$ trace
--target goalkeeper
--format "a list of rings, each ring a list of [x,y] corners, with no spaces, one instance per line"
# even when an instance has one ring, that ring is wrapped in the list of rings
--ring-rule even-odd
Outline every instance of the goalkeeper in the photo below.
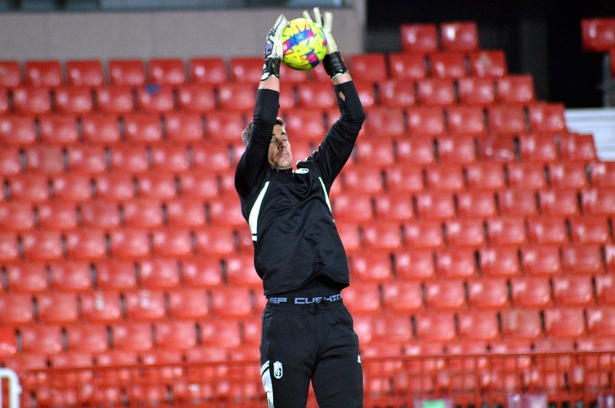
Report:
[[[341,115],[325,136],[317,151],[299,163],[293,172],[291,146],[282,120],[278,118],[280,82],[279,73],[283,54],[281,34],[288,21],[281,15],[267,36],[263,73],[259,86],[253,120],[242,134],[246,149],[236,168],[235,186],[240,198],[242,212],[250,227],[254,246],[255,268],[261,278],[268,301],[262,316],[261,355],[261,375],[270,408],[305,408],[311,380],[318,404],[322,408],[363,407],[362,371],[358,338],[353,329],[352,319],[342,300],[341,290],[349,285],[349,272],[346,254],[332,217],[328,195],[332,185],[351,153],[365,116],[358,94],[331,33],[332,15],[325,12],[323,22],[319,9],[314,8],[314,22],[324,29],[327,39],[327,54],[323,60],[324,68],[331,78]],[[303,16],[312,20],[307,10]]]

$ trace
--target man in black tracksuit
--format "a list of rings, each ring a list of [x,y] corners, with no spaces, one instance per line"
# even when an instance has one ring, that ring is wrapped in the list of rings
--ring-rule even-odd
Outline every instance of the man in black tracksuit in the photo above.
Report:
[[[279,17],[267,38],[266,57],[256,102],[253,122],[245,129],[243,137],[247,147],[236,169],[235,186],[239,195],[243,214],[251,229],[255,252],[255,268],[262,280],[268,301],[262,317],[261,358],[261,373],[269,407],[284,408],[305,407],[311,379],[319,406],[335,408],[361,407],[363,402],[362,374],[358,338],[353,329],[352,319],[341,298],[341,290],[349,285],[349,273],[346,255],[332,216],[328,195],[332,184],[349,157],[364,120],[365,114],[354,85],[331,35],[331,13],[325,13],[324,25],[319,10],[314,8],[315,23],[323,28],[327,37],[327,54],[323,62],[325,69],[332,79],[341,117],[330,129],[317,151],[305,160],[297,162],[297,169],[293,172],[291,150],[282,120],[277,117],[279,105],[279,66],[282,56],[281,33],[287,22],[283,15]],[[306,11],[304,17],[311,19]]]

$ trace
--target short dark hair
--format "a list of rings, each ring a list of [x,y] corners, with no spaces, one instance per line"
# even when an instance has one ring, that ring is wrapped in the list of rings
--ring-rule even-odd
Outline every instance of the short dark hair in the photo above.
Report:
[[[242,133],[242,139],[244,143],[245,146],[247,146],[250,140],[252,131],[253,125],[254,122],[250,122],[245,128]],[[285,122],[279,117],[277,117],[275,121],[275,125],[280,125],[283,127],[285,126]]]

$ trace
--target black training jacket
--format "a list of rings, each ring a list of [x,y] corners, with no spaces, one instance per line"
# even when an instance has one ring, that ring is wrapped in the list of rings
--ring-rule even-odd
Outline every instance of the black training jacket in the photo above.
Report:
[[[279,106],[279,92],[263,89],[258,91],[254,115],[254,124],[251,139],[237,166],[235,177],[235,186],[239,196],[243,214],[251,229],[255,253],[254,257],[255,269],[263,281],[265,295],[269,296],[301,288],[315,277],[324,274],[344,287],[349,285],[349,273],[346,255],[332,216],[328,194],[332,184],[349,158],[365,117],[354,83],[352,81],[334,86],[341,115],[340,119],[335,122],[316,151],[304,161],[298,161],[296,170],[277,171],[268,164],[268,151]],[[288,135],[292,150],[292,135]]]

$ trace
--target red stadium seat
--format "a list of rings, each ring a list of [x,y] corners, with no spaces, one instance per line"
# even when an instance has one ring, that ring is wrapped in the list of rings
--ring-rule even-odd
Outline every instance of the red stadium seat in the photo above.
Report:
[[[241,344],[240,324],[234,319],[230,318],[228,319],[209,319],[201,320],[197,323],[200,327],[201,343],[204,346],[213,346],[228,349],[233,349]]]
[[[442,226],[439,220],[423,220],[419,221],[410,221],[403,224],[405,243],[408,248],[418,249],[435,248],[442,246],[444,243],[442,228]]]
[[[492,135],[477,138],[477,151],[478,159],[483,161],[506,162],[516,161],[516,156],[515,139],[514,135],[504,135],[502,134],[498,135],[490,134]]]
[[[438,35],[438,29],[435,24],[427,23],[421,24],[403,24],[400,26],[401,48],[403,52],[414,53],[425,53],[435,51],[439,48]]]
[[[393,165],[396,159],[394,145],[392,140],[386,140],[365,139],[359,144],[355,145],[355,149],[354,151],[358,164],[375,167],[376,166],[388,167]]]
[[[390,73],[390,77],[392,80],[403,81],[407,81],[411,83],[415,80],[425,78],[427,75],[427,68],[425,55],[418,53],[414,54],[401,52],[402,53],[390,53],[388,56],[388,61]]]
[[[613,337],[615,333],[615,310],[612,306],[597,306],[595,307],[590,307],[586,309],[587,330],[590,337]]]
[[[553,276],[559,274],[562,270],[558,245],[544,245],[534,245],[525,247],[521,247],[521,262],[523,273],[527,275]]]
[[[142,229],[127,228],[125,229],[120,229],[109,232],[110,244],[110,252],[112,257],[119,259],[137,259],[144,258],[150,255],[149,235],[147,231]]]
[[[125,137],[126,141],[138,143],[147,142],[159,142],[162,138],[162,130],[159,116],[145,113],[132,113],[130,114],[124,115]]]
[[[139,174],[135,176],[138,195],[140,198],[145,199],[162,200],[171,199],[177,196],[178,192],[174,175],[165,171],[158,171]]]
[[[475,145],[473,137],[460,135],[446,136],[440,136],[436,137],[436,142],[439,162],[443,164],[465,164],[474,162],[476,158]]]
[[[569,161],[592,162],[598,160],[594,139],[592,134],[583,134],[570,133],[566,134],[559,135],[559,140],[560,156],[562,161]]]
[[[408,108],[406,111],[408,123],[409,134],[412,136],[435,136],[444,134],[446,130],[444,118],[444,111],[440,107],[432,106],[430,107],[422,106]]]
[[[405,314],[387,313],[379,314],[379,318],[374,320],[372,327],[373,331],[373,339],[372,343],[382,342],[398,344],[406,343],[413,339],[410,317]]]
[[[418,250],[398,251],[393,254],[394,269],[396,277],[401,280],[427,280],[435,277],[434,258],[430,249],[420,249]]]
[[[144,290],[132,291],[124,292],[126,316],[129,319],[135,321],[151,321],[162,320],[166,317],[165,300],[164,292],[161,290]]]
[[[358,81],[355,80],[355,86],[357,90],[358,95],[365,110],[369,111],[377,105],[377,98],[375,88],[375,82],[366,80]]]
[[[331,198],[332,210],[334,218],[337,222],[343,222],[347,221],[352,222],[365,222],[373,219],[372,198],[370,194],[343,193],[339,193],[332,197]]]
[[[525,276],[521,277],[513,277],[510,279],[511,293],[511,297],[512,303],[515,308],[543,308],[551,305],[551,290],[549,278],[540,276]]]
[[[131,112],[135,110],[134,91],[132,87],[124,85],[104,85],[96,89],[95,94],[95,98],[97,110],[103,113],[113,113],[122,114]]]
[[[186,228],[166,228],[162,229],[159,229],[152,232],[152,250],[154,255],[165,258],[177,258],[187,256],[192,254],[192,235],[190,230]]]
[[[51,94],[49,89],[45,87],[24,86],[13,89],[13,104],[15,113],[22,115],[26,115],[35,114],[33,115],[47,114],[51,113],[52,105]]]
[[[353,75],[353,80],[358,81],[366,81],[373,82],[383,80],[388,77],[385,54],[381,53],[374,53],[370,54],[355,54],[350,56],[349,61],[349,65]]]
[[[223,57],[201,57],[197,58],[191,58],[189,61],[190,78],[193,83],[204,84],[218,84],[226,82],[228,78],[227,71],[226,62]]]
[[[488,241],[490,245],[519,245],[526,242],[526,237],[525,224],[522,217],[501,217],[497,218],[491,218],[486,220]]]
[[[142,288],[155,290],[156,289],[172,289],[178,287],[180,283],[180,275],[178,262],[175,260],[154,258],[139,262],[139,281]]]
[[[461,166],[454,164],[441,164],[439,165],[433,165],[426,168],[426,187],[431,190],[448,191],[457,191],[465,188],[465,183],[463,175],[463,170]]]
[[[98,323],[106,323],[115,322],[123,319],[123,314],[120,302],[120,293],[113,291],[97,291],[95,292],[86,292],[80,295],[81,308],[80,313],[83,320],[87,322]],[[115,284],[123,289],[130,287],[127,285],[120,285],[119,282],[115,282]],[[98,271],[103,271],[103,269],[99,264]],[[98,282],[104,282],[103,278],[99,278]],[[115,276],[122,278],[121,274],[116,274]],[[135,281],[132,287],[137,284]]]
[[[508,246],[510,247],[505,246],[501,247],[484,247],[479,249],[478,254],[480,271],[482,276],[491,277],[509,277],[518,275],[520,272],[520,267],[518,250],[516,247]]]
[[[443,279],[471,278],[477,275],[477,271],[474,253],[473,249],[467,248],[441,248],[436,250],[435,254],[436,260],[436,272],[437,276]]]
[[[150,323],[142,322],[117,322],[110,325],[112,336],[112,345],[115,350],[126,351],[133,351],[140,352],[147,351],[153,348],[152,331],[152,327]]]
[[[148,78],[149,82],[158,84],[177,85],[186,82],[186,72],[183,61],[179,58],[155,58],[149,60],[148,64],[149,72]]]
[[[39,117],[40,130],[42,142],[49,145],[66,145],[76,143],[79,137],[77,122],[75,116],[66,114],[67,115],[43,115]]]
[[[368,136],[381,139],[386,139],[404,136],[406,132],[405,121],[401,108],[393,108],[380,107],[376,108],[372,108],[367,114],[365,129]]]
[[[560,103],[555,103],[533,102],[534,103],[529,103],[527,107],[528,111],[529,125],[532,132],[558,132],[566,130],[566,121],[564,115],[564,104]]]
[[[221,287],[212,292],[212,314],[224,318],[230,318],[245,317],[251,315],[253,310],[252,305],[251,293],[249,287]]]
[[[469,190],[498,190],[504,188],[506,184],[506,181],[504,175],[504,167],[502,164],[494,162],[479,162],[467,164],[465,171]]]
[[[391,193],[400,194],[412,193],[424,190],[423,174],[422,169],[418,167],[406,165],[407,166],[398,166],[386,168],[384,171],[385,183],[387,192]]]
[[[542,215],[555,216],[559,216],[566,215],[564,216],[574,215],[579,213],[578,198],[578,190],[564,189],[555,189],[553,190],[541,190],[538,192],[538,196],[540,211]]]
[[[500,334],[498,324],[498,318],[496,312],[485,310],[479,311],[462,311],[457,314],[459,331],[459,337],[461,340],[472,341],[488,341],[498,339]]]
[[[60,62],[56,60],[28,60],[24,62],[25,82],[27,85],[39,87],[55,87],[60,86],[63,82],[63,77],[62,68]]]
[[[4,326],[12,326],[22,324],[31,325],[34,321],[34,311],[33,298],[31,294],[23,293],[8,293],[0,297],[0,305],[4,313],[0,314],[0,323]]]
[[[428,58],[430,63],[431,71],[432,76],[438,78],[461,78],[467,76],[468,73],[466,67],[466,57],[465,53],[456,51],[440,51],[428,54]]]
[[[481,50],[468,53],[469,64],[470,68],[470,74],[480,77],[498,78],[508,75],[508,71],[505,52],[501,50]]]
[[[432,138],[425,136],[427,137],[398,138],[393,141],[395,151],[396,159],[404,168],[408,165],[417,165],[430,164],[435,162],[435,148]]]
[[[191,321],[163,321],[154,323],[154,328],[156,335],[156,348],[164,350],[183,350],[190,349],[196,346],[197,342],[197,328],[195,323]]]
[[[537,205],[536,190],[524,189],[508,189],[499,191],[496,195],[499,206],[500,215],[505,216],[513,216],[511,217],[520,216],[532,216],[538,214]]]
[[[104,231],[99,229],[76,229],[65,232],[66,250],[67,254],[70,259],[79,260],[96,260],[105,258],[107,255],[106,241]]]
[[[403,194],[394,194],[375,195],[373,202],[375,218],[378,222],[398,221],[405,221],[413,218],[414,212],[412,200],[411,196]],[[348,200],[348,204],[349,209],[343,211],[348,211],[357,205],[357,196]],[[364,210],[361,214],[366,214],[371,216],[371,212],[367,212]]]
[[[454,106],[446,109],[447,111],[448,129],[451,134],[455,135],[481,135],[485,134],[487,129],[485,121],[483,109],[477,106]]]
[[[226,278],[229,285],[238,287],[243,286],[254,288],[258,288],[262,287],[262,282],[255,269],[253,255],[251,254],[239,254],[241,255],[227,256],[224,263]]]
[[[593,243],[604,244],[612,241],[610,232],[609,221],[607,218],[598,216],[586,216],[582,217],[572,217],[569,219],[571,243],[589,244]]]
[[[34,144],[37,139],[37,135],[35,127],[35,122],[33,116],[25,116],[9,115],[0,117],[0,141],[5,146],[25,146]]]
[[[487,107],[489,129],[490,133],[498,135],[503,134],[503,135],[518,134],[526,131],[526,122],[523,107],[514,105],[503,104],[501,105],[491,105]]]
[[[424,343],[443,342],[449,342],[457,338],[454,317],[454,312],[449,312],[440,311],[436,312],[429,312],[417,313],[415,316],[415,320],[417,336],[420,342]]]
[[[467,280],[468,303],[471,308],[479,310],[499,310],[510,307],[508,295],[508,287],[507,280],[502,277],[481,277]]]
[[[396,108],[405,108],[409,106],[415,105],[416,101],[414,80],[409,79],[391,79],[378,82],[377,85],[379,93],[380,103],[381,107]]]
[[[597,162],[591,163],[591,167],[589,172],[592,186],[598,188],[604,188],[615,187],[615,163],[611,162]]]
[[[201,117],[198,113],[192,112],[169,112],[165,115],[164,120],[167,139],[172,142],[183,143],[199,141],[203,139],[203,125]]]
[[[52,190],[54,199],[57,201],[61,201],[77,203],[90,200],[92,197],[92,184],[89,176],[77,173],[68,173],[52,177],[50,184]]]
[[[40,260],[47,261],[58,259],[62,257],[63,253],[61,232],[57,231],[30,231],[21,233],[21,242],[24,260],[36,261]]]
[[[5,60],[0,62],[0,86],[9,88],[13,88],[22,85],[22,77],[20,63],[15,60]]]
[[[351,279],[355,279],[362,282],[384,282],[390,279],[392,275],[392,265],[391,258],[387,250],[373,250],[371,251],[356,251],[350,255],[349,263]]]
[[[93,283],[91,277],[91,268],[89,262],[75,261],[57,261],[49,264],[48,268],[49,268],[51,278],[50,285],[52,289],[61,292],[81,292],[93,290]]]
[[[206,317],[210,314],[207,292],[201,288],[180,288],[168,292],[169,306],[169,317],[180,320],[192,320]]]
[[[174,92],[171,85],[148,84],[137,88],[136,91],[137,105],[140,110],[147,113],[165,113],[174,110]]]
[[[217,106],[214,90],[214,86],[210,84],[192,83],[180,85],[177,87],[178,99],[178,107],[181,112],[201,113],[213,111]],[[172,114],[172,112],[167,112],[167,114]]]
[[[34,207],[31,203],[15,202],[8,202],[0,204],[0,228],[5,231],[25,231],[34,229],[35,225],[34,211]]]
[[[511,308],[509,309],[505,309],[500,312],[502,334],[503,340],[530,340],[538,338],[542,335],[542,331],[539,310],[537,309]]]
[[[96,144],[112,144],[120,140],[120,129],[118,119],[115,115],[111,115],[96,113],[91,113],[93,114],[82,115],[82,129],[84,142]]]
[[[594,280],[596,296],[597,303],[600,305],[615,305],[615,277],[611,273],[603,275],[598,275],[594,276]]]
[[[584,50],[592,52],[599,52],[603,53],[608,51],[615,43],[615,18],[583,18],[581,21],[581,30],[582,46]]]
[[[74,86],[63,86],[55,89],[55,105],[57,113],[66,114],[80,114],[93,112],[94,107],[94,100],[92,90],[86,87]]]
[[[252,112],[256,101],[256,92],[257,88],[256,84],[240,82],[241,83],[230,83],[218,84],[217,89],[218,99],[220,108],[225,110],[245,112]]]
[[[611,215],[615,213],[615,190],[606,188],[598,189],[593,188],[582,190],[580,195],[581,197],[581,208],[586,215],[594,215],[598,216],[602,215],[607,216]]]
[[[402,245],[401,227],[399,223],[393,222],[384,223],[386,222],[370,223],[367,222],[363,223],[361,228],[363,239],[363,245],[365,250],[372,251],[387,250],[394,251],[400,249]]]
[[[309,82],[297,87],[298,106],[313,109],[325,109],[334,108],[337,106],[336,97],[333,91],[327,87],[323,87],[321,83],[315,82],[311,83]]]
[[[0,231],[0,260],[5,261],[9,261],[16,260],[19,255],[18,240],[17,233],[13,232]]]
[[[35,172],[43,174],[56,174],[64,172],[63,150],[58,146],[51,146],[47,145],[43,146],[31,146],[25,149],[25,158],[26,170],[29,174]]]
[[[99,261],[95,264],[97,280],[97,287],[102,290],[118,290],[133,289],[137,287],[136,269],[136,265],[133,261],[127,260],[108,260],[106,261]]]
[[[559,307],[555,308],[547,308],[544,310],[545,332],[545,336],[552,338],[570,338],[574,339],[584,337],[586,336],[585,327],[585,320],[583,308],[569,307]]]
[[[421,105],[430,106],[449,106],[456,103],[456,96],[454,86],[454,80],[451,78],[444,78],[430,77],[417,81],[417,100]]]
[[[151,163],[153,171],[165,171],[173,173],[180,173],[190,169],[190,164],[188,156],[188,151],[186,147],[187,146],[168,143],[158,143],[151,147]]]
[[[38,354],[55,355],[61,353],[63,350],[62,337],[62,328],[58,325],[50,324],[48,325],[36,325],[24,326],[19,329],[21,334],[22,342],[22,352],[26,354]]]
[[[68,169],[69,172],[74,172],[84,174],[99,174],[108,170],[106,160],[104,148],[102,146],[79,144],[75,145],[69,146],[66,149]]]
[[[84,324],[79,324],[71,325],[66,328],[68,349],[71,353],[75,352],[96,353],[102,353],[108,351],[109,347],[107,335],[107,327],[103,324],[88,323]]]
[[[429,309],[439,311],[457,311],[466,309],[467,305],[466,305],[464,281],[460,279],[448,279],[444,280],[428,280],[424,284],[426,308]]]
[[[453,218],[456,214],[453,193],[446,191],[422,191],[415,194],[416,209],[418,218],[426,220],[437,220]]]
[[[72,86],[83,87],[97,87],[103,85],[105,80],[101,61],[97,59],[93,59],[89,60],[67,60],[65,64],[67,76],[67,84]]]
[[[5,178],[5,183],[9,186],[10,196],[12,201],[35,202],[44,202],[49,199],[48,177],[43,175],[17,175]]]
[[[449,247],[465,247],[474,248],[485,244],[486,240],[484,230],[484,224],[482,220],[476,219],[451,219],[444,221],[446,240]]]
[[[213,198],[208,201],[209,214],[212,225],[227,226],[245,226],[246,221],[243,217],[239,203],[237,201],[236,197],[230,196],[226,196],[224,197]]]
[[[143,61],[138,59],[112,59],[108,61],[109,80],[111,85],[118,85],[141,86],[146,83],[146,78],[145,67]]]
[[[291,144],[291,149],[295,140],[302,141],[310,141],[319,142],[323,139],[326,132],[324,118],[324,112],[320,109],[296,109],[288,112],[284,114],[285,128],[289,136]]]
[[[562,245],[561,249],[562,269],[564,273],[571,274],[593,274],[595,275],[603,272],[604,270],[603,262],[601,254],[601,246],[597,244],[570,244],[566,245]]]
[[[404,314],[414,312],[423,308],[422,294],[422,290],[420,282],[414,281],[388,281],[382,283],[382,300],[384,309],[396,313],[400,313]],[[346,304],[346,297],[344,297],[344,301]]]
[[[236,57],[238,56],[229,58],[230,75],[232,82],[241,82],[255,84],[253,83],[258,83],[262,74],[263,60],[261,57]]]
[[[591,276],[581,275],[576,275],[572,276],[554,276],[552,279],[553,300],[556,306],[587,306],[594,303],[593,286]],[[598,286],[597,280],[595,285]]]
[[[48,324],[64,324],[78,322],[79,313],[77,295],[69,292],[70,293],[40,293],[36,295],[38,316],[39,323]]]
[[[508,186],[512,189],[534,189],[538,190],[546,188],[547,184],[547,174],[545,166],[540,163],[521,163],[513,162],[506,165],[506,170],[508,181]]]
[[[206,221],[205,206],[203,202],[199,200],[184,199],[178,199],[170,200],[165,203],[167,222],[170,227],[202,227]]]
[[[458,213],[460,217],[471,218],[489,218],[497,215],[497,210],[495,202],[495,195],[493,192],[486,190],[481,190],[471,191],[461,191],[456,194],[456,198]]]
[[[528,241],[532,244],[560,244],[568,241],[568,235],[566,223],[564,218],[557,216],[550,217],[548,216],[541,216],[539,217],[531,217],[527,219]]]
[[[243,114],[236,111],[217,111],[206,115],[207,133],[209,140],[216,142],[233,142],[237,140],[238,135],[241,135],[246,125]]]
[[[534,88],[534,81],[532,75],[522,74],[516,74],[496,78],[496,102],[504,104],[526,104],[536,100],[536,96]]]
[[[496,95],[495,94],[495,87],[494,80],[490,78],[474,77],[466,77],[464,78],[459,78],[457,82],[458,87],[459,99],[460,104],[467,105],[487,106],[495,102]]]
[[[13,175],[18,174],[22,171],[21,167],[20,156],[20,152],[17,147],[3,146],[0,150],[0,176],[9,176]]]
[[[444,22],[440,24],[439,29],[440,38],[442,49],[448,51],[474,51],[480,49],[477,24],[472,21],[453,21],[451,22]]]
[[[182,260],[182,275],[185,286],[193,288],[209,288],[219,286],[223,284],[222,278],[221,261],[212,257],[204,257],[202,258],[191,258]]]
[[[364,166],[360,167],[346,167],[342,172],[344,191],[349,193],[353,192],[357,193],[372,194],[379,194],[383,192],[383,173],[381,167],[370,167]]]
[[[11,293],[29,293],[46,292],[49,288],[46,265],[46,262],[19,262],[17,263],[7,263],[4,267],[7,275],[6,282],[1,286]]]
[[[297,83],[303,84],[311,80],[311,76],[309,71],[296,70],[289,68],[287,65],[283,64],[280,67],[280,74],[283,79],[284,77],[284,82],[291,84],[299,84]]]
[[[83,227],[104,228],[112,229],[120,226],[120,218],[119,207],[117,203],[100,200],[93,200],[88,202],[84,202],[80,204],[81,223]]]
[[[580,189],[588,187],[588,171],[586,167],[583,163],[573,162],[560,162],[558,163],[549,163],[547,167],[549,178],[549,183],[552,188],[559,188],[557,189],[565,188]]]

